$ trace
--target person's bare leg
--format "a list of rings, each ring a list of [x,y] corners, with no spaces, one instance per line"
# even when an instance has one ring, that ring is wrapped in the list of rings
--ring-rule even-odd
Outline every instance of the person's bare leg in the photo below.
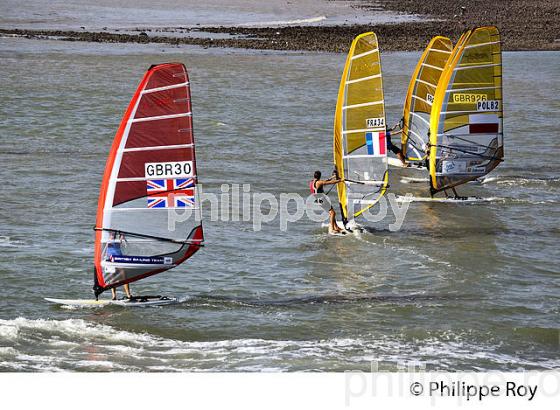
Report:
[[[338,226],[336,222],[336,215],[335,211],[331,208],[329,211],[330,223],[330,229],[334,232],[341,232],[341,230]]]
[[[396,155],[399,160],[400,160],[402,164],[406,166],[408,165],[403,154],[401,153],[403,152],[398,152]]]
[[[116,290],[115,288],[111,288],[112,298],[112,300],[116,300],[117,299],[117,295]]]
[[[132,298],[131,292],[130,291],[129,284],[125,284],[124,286],[123,284],[123,288],[128,299]]]

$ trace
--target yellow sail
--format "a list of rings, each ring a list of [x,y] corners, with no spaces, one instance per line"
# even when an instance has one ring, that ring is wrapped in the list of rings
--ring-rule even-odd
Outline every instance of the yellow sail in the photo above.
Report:
[[[429,140],[430,118],[436,87],[446,64],[451,54],[453,47],[451,39],[437,35],[429,43],[418,62],[410,81],[403,111],[402,151],[407,161],[423,161],[426,156],[426,145]]]
[[[339,176],[347,180],[343,183],[339,183],[337,187],[343,220],[348,220],[361,214],[375,204],[385,194],[388,184],[385,131],[385,114],[380,56],[377,38],[373,31],[357,36],[352,43],[345,65],[339,89],[334,124],[334,142],[333,146],[335,166]]]
[[[500,35],[496,27],[481,27],[465,32],[455,47],[438,83],[430,118],[430,146],[429,169],[433,193],[462,184],[487,174],[503,160],[503,123],[501,46]]]

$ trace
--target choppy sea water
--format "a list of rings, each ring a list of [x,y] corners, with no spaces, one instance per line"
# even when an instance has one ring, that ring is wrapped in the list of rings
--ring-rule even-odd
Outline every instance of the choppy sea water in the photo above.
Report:
[[[184,299],[180,305],[143,309],[65,309],[47,304],[41,297],[77,298],[90,296],[93,235],[98,190],[108,149],[125,108],[144,71],[152,64],[167,61],[185,62],[191,76],[198,170],[206,191],[219,192],[220,184],[250,183],[253,192],[306,194],[313,170],[331,171],[332,120],[344,54],[291,53],[75,43],[0,38],[0,65],[3,75],[0,109],[0,177],[5,184],[0,212],[0,371],[318,371],[369,370],[373,360],[385,371],[412,362],[431,370],[550,369],[560,367],[560,256],[558,250],[560,210],[559,113],[559,52],[504,53],[505,161],[481,184],[470,184],[460,192],[495,200],[467,205],[412,203],[401,231],[389,231],[390,217],[357,236],[332,237],[317,223],[303,219],[282,233],[277,219],[256,233],[249,222],[205,222],[207,246],[179,268],[131,285],[134,293],[175,295]],[[398,121],[408,80],[420,53],[382,53],[382,61],[389,123]],[[401,183],[402,170],[391,174],[391,192],[425,195],[425,185]]]

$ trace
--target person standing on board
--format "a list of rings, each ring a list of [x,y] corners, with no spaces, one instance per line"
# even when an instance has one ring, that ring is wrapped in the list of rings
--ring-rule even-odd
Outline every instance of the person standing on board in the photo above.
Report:
[[[320,194],[324,194],[324,185],[334,185],[344,181],[343,179],[338,178],[336,174],[335,174],[330,178],[326,180],[321,180],[322,171],[314,171],[314,179],[310,183],[310,191],[312,195]],[[329,232],[334,233],[345,233],[345,231],[339,228],[336,222],[336,214],[332,206],[331,206],[329,210]]]
[[[123,256],[122,248],[124,243],[126,247],[126,241],[123,234],[121,233],[117,242],[115,239],[116,235],[115,232],[111,232],[109,240],[107,244],[106,254],[106,258],[110,259],[115,256]],[[125,284],[123,287],[127,298],[131,299],[132,297],[130,290],[129,284]],[[112,300],[117,300],[117,295],[116,288],[111,288],[112,296]],[[119,268],[120,273],[124,278],[124,270]]]
[[[387,148],[394,153],[404,166],[408,166],[404,156],[401,149],[396,146],[392,143],[391,138],[394,135],[398,135],[402,133],[402,129],[400,127],[400,123],[397,123],[392,129],[386,128],[385,135],[386,136]],[[394,131],[398,127],[400,128],[398,131]]]

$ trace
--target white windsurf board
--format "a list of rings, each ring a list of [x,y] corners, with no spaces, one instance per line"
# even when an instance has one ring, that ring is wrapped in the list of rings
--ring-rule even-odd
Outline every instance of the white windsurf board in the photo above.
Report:
[[[424,171],[427,169],[420,163],[414,163],[416,162],[407,163],[406,165],[401,162],[398,158],[392,157],[388,157],[386,158],[388,166],[399,168],[403,168],[409,170],[413,170]]]
[[[100,307],[112,305],[131,307],[160,306],[174,304],[180,301],[176,298],[172,297],[152,296],[144,296],[146,297],[139,296],[131,299],[109,300],[105,299],[101,300],[87,299],[68,299],[44,298],[46,301],[60,305],[82,307]]]
[[[453,204],[475,203],[482,202],[487,202],[498,201],[502,198],[492,197],[485,198],[477,197],[460,197],[456,198],[452,197],[447,198],[443,197],[433,197],[435,198],[427,197],[401,196],[397,196],[396,201],[401,203],[408,202],[431,202]]]

